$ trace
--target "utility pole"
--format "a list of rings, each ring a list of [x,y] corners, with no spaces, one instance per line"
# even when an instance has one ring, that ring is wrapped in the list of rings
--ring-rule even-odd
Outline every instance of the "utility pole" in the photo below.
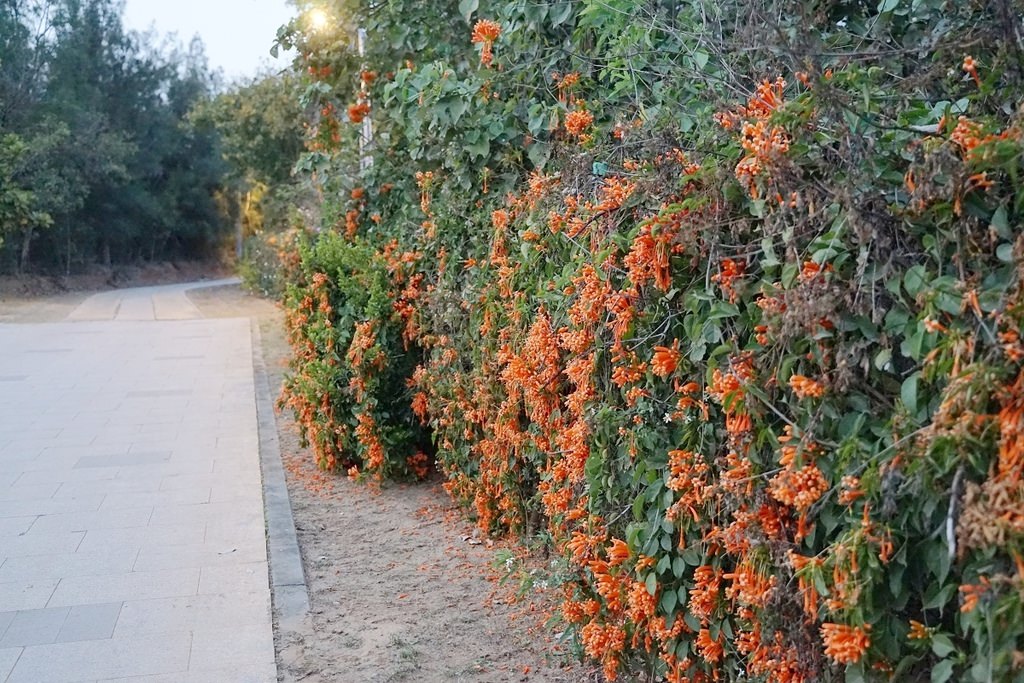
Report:
[[[363,118],[359,143],[360,157],[360,170],[365,170],[373,165],[373,157],[367,152],[373,140],[373,130],[371,117],[368,115]],[[365,57],[365,45],[367,37],[365,28],[357,28],[357,46],[359,57]],[[362,78],[360,86],[365,103],[370,104],[369,94],[366,82]],[[365,71],[365,62],[362,67]]]

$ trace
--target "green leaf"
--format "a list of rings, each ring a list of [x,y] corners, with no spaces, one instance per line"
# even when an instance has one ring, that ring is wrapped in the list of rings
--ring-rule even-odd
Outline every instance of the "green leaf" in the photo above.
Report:
[[[781,277],[781,281],[784,288],[789,289],[795,281],[800,271],[800,266],[795,263],[788,263],[783,266]]]
[[[916,297],[923,289],[926,281],[926,272],[924,267],[920,265],[916,265],[909,269],[904,276],[904,288],[912,297]]]
[[[479,7],[479,0],[460,0],[459,5],[459,11],[467,23],[470,23],[472,15]]]
[[[564,1],[552,6],[549,13],[549,20],[550,18],[552,28],[559,26],[567,20],[572,15],[572,2]]]
[[[994,212],[990,221],[990,226],[1002,239],[1010,239],[1012,235],[1009,224],[1006,207],[1001,205]]]
[[[946,634],[938,633],[931,638],[931,648],[934,654],[940,658],[944,658],[957,650],[951,639]]]
[[[920,373],[915,372],[903,382],[901,389],[901,399],[908,412],[916,415],[918,407],[917,403],[918,391],[918,384]]]
[[[931,683],[944,683],[950,679],[953,673],[954,667],[954,661],[947,659],[940,662],[933,667],[931,673]]]
[[[677,603],[677,593],[673,590],[664,591],[661,601],[661,608],[666,616],[673,614]]]
[[[877,10],[880,13],[886,13],[891,12],[899,6],[899,0],[881,0],[878,5]]]
[[[997,246],[996,254],[998,259],[1006,263],[1013,263],[1013,245],[1008,243],[1004,243]]]
[[[658,585],[657,576],[656,572],[649,572],[645,580],[645,586],[649,594],[652,596],[656,595]]]
[[[474,158],[484,158],[490,153],[490,140],[483,136],[481,139],[475,142],[465,144],[465,148]]]

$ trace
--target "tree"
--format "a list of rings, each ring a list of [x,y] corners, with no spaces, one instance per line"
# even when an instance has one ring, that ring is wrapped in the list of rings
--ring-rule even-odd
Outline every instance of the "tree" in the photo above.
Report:
[[[238,86],[197,107],[191,117],[196,126],[212,126],[219,134],[223,157],[230,167],[229,182],[235,206],[239,240],[238,247],[240,256],[241,240],[246,233],[253,234],[259,230],[265,217],[276,218],[284,207],[276,199],[291,182],[292,167],[304,148],[303,111],[298,102],[298,79],[289,74],[259,76],[247,83]]]

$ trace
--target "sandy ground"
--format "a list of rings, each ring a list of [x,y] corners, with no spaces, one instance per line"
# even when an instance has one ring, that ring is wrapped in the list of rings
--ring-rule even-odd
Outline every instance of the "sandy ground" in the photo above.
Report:
[[[494,683],[513,681],[576,683],[602,680],[557,651],[550,643],[551,633],[532,602],[512,599],[514,585],[497,583],[501,561],[516,550],[481,538],[459,515],[437,482],[415,485],[389,485],[373,488],[317,471],[311,455],[301,446],[296,425],[286,413],[277,415],[277,424],[312,610],[302,636],[277,641],[280,682],[379,683],[406,681]],[[231,286],[189,291],[188,296],[206,317],[254,317],[258,322],[272,388],[277,389],[285,372],[289,350],[284,336],[282,311],[273,303]],[[83,292],[53,296],[0,297],[0,322],[43,322],[61,320],[86,296]]]

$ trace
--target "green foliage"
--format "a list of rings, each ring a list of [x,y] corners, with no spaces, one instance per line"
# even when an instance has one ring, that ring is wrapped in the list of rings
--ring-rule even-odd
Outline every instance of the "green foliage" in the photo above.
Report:
[[[376,253],[367,243],[354,243],[337,236],[324,235],[312,245],[302,247],[301,271],[292,278],[285,295],[290,339],[296,352],[281,398],[299,416],[303,437],[314,447],[320,467],[331,470],[342,468],[353,476],[365,472],[377,478],[402,478],[425,475],[427,460],[421,449],[430,449],[419,421],[413,414],[406,382],[421,359],[418,349],[410,346],[393,304],[406,277],[401,261],[390,260]]]
[[[487,532],[536,534],[561,561],[553,576],[565,595],[559,626],[580,654],[601,662],[609,679],[623,674],[670,680],[1014,680],[1021,675],[1024,611],[1021,601],[1024,414],[1021,166],[1024,126],[1017,109],[1024,84],[1016,3],[880,2],[461,2],[457,4],[336,2],[335,13],[372,28],[363,64],[345,36],[307,35],[298,21],[288,35],[310,80],[304,96],[321,110],[307,166],[324,188],[324,228],[287,300],[296,353],[293,408],[334,460],[365,464],[366,442],[332,440],[355,429],[352,380],[364,365],[347,357],[356,324],[383,331],[401,323],[415,359],[387,383],[415,408],[428,421],[446,487]],[[496,21],[501,34],[466,43],[479,18]],[[367,109],[375,140],[360,145]],[[375,341],[390,359],[400,344]],[[360,302],[347,313],[336,302]],[[331,305],[314,306],[324,290]]]
[[[0,133],[18,136],[27,146],[20,163],[18,183],[36,197],[38,216],[49,215],[50,221],[21,221],[7,230],[18,235],[0,256],[17,267],[69,270],[95,262],[128,262],[143,259],[207,256],[216,250],[228,224],[215,198],[226,170],[220,158],[218,136],[211,128],[192,124],[186,117],[193,104],[208,97],[213,84],[199,43],[192,44],[186,53],[158,54],[140,36],[124,32],[119,5],[111,0],[65,0],[49,3],[13,0],[0,6]]]

